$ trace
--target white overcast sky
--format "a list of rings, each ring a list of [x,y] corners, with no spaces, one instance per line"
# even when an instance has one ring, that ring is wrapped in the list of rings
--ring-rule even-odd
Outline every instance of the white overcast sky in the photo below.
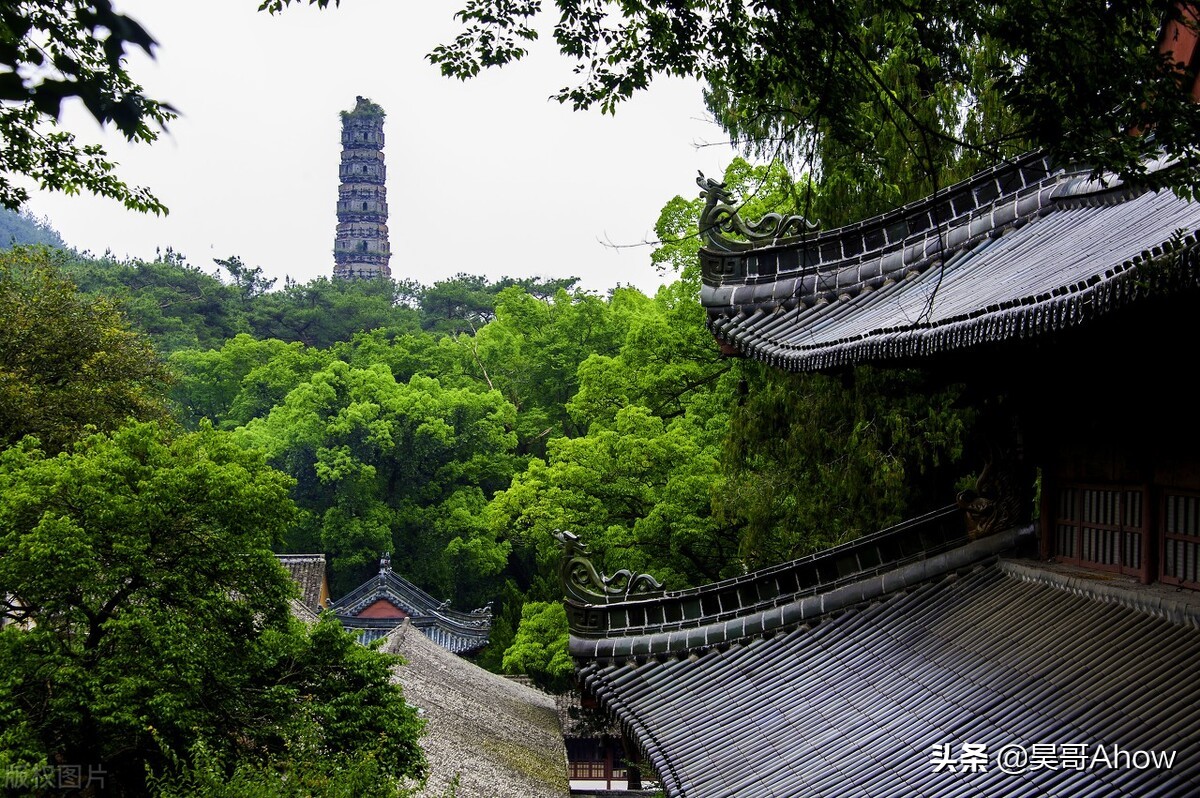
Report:
[[[104,142],[127,182],[150,186],[171,210],[165,218],[133,213],[111,199],[38,193],[26,207],[51,221],[73,248],[151,259],[157,248],[171,246],[207,272],[213,259],[237,255],[274,277],[302,281],[332,273],[340,138],[339,111],[352,108],[357,94],[368,97],[384,107],[392,274],[428,284],[461,271],[489,276],[580,276],[584,288],[602,292],[620,283],[652,292],[662,280],[649,263],[650,247],[615,250],[600,242],[628,245],[651,239],[659,209],[673,196],[697,197],[696,170],[719,176],[734,154],[723,137],[704,112],[698,83],[663,79],[612,115],[572,110],[546,98],[572,80],[571,64],[543,40],[524,62],[487,72],[466,83],[442,77],[424,56],[437,44],[453,38],[459,1],[343,0],[341,8],[294,7],[274,17],[256,11],[258,0],[123,0],[116,7],[142,22],[159,43],[156,60],[132,57],[129,69],[152,97],[173,103],[181,115],[155,145],[127,145],[118,135],[104,132],[79,108],[69,108],[62,121],[83,140]]]

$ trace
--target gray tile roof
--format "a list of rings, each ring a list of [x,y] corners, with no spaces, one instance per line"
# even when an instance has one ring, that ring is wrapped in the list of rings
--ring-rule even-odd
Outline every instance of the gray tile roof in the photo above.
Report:
[[[422,798],[442,798],[457,775],[456,798],[496,798],[503,795],[524,798],[568,798],[566,753],[553,697],[547,694],[486,671],[446,651],[405,622],[388,635],[382,650],[402,655],[407,663],[396,668],[396,677],[404,689],[406,700],[419,709],[427,724],[421,743],[432,769],[427,785],[416,794]]]
[[[326,573],[326,562],[324,554],[281,554],[276,557],[300,588],[300,600],[305,607],[312,611],[318,611],[321,607],[321,595]]]
[[[593,595],[569,589],[566,607],[571,634],[570,652],[577,657],[617,659],[692,652],[782,630],[863,601],[869,600],[1014,548],[1033,533],[1032,527],[1013,529],[971,542],[959,508],[952,505],[861,538],[799,559],[707,585],[626,599]]]
[[[440,646],[456,654],[472,653],[484,647],[488,642],[492,621],[491,608],[482,608],[467,613],[450,609],[447,601],[440,601],[394,572],[388,567],[383,567],[380,573],[333,603],[332,609],[346,628],[357,632],[361,641],[365,643],[386,635],[401,622],[401,618],[359,618],[359,613],[379,600],[387,602],[403,612],[414,625]]]
[[[1078,326],[1150,297],[1195,290],[1200,284],[1200,267],[1195,246],[1200,220],[1200,204],[1115,183],[1104,187],[1081,173],[1053,169],[1041,156],[1031,155],[1013,164],[988,171],[931,198],[851,226],[744,251],[722,251],[718,240],[701,251],[704,280],[701,299],[708,311],[709,327],[720,340],[746,355],[795,372],[869,362],[886,362],[956,351],[973,346],[1040,336]],[[1172,246],[1182,248],[1185,257],[1163,257]]]
[[[1200,794],[1200,615],[1192,602],[1138,589],[1111,589],[1111,579],[1066,578],[1035,565],[993,560],[962,572],[952,572],[780,633],[675,656],[652,657],[637,661],[583,660],[581,679],[643,747],[663,778],[668,796],[711,798],[722,796],[1041,796],[1191,796]],[[1004,773],[995,759],[1006,746],[1050,745],[1059,764],[1073,764],[1065,745],[1087,745],[1088,766]],[[1091,757],[1110,755],[1114,745],[1123,751],[1177,751],[1172,768],[1109,768]],[[935,772],[935,746],[948,745],[951,759],[959,759],[966,744],[987,746],[985,771]]]

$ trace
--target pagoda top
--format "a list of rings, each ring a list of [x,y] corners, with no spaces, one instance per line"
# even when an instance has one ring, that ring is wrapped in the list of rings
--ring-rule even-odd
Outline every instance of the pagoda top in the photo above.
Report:
[[[344,122],[353,117],[375,117],[381,120],[387,116],[382,107],[368,98],[361,96],[357,96],[355,106],[352,110],[340,112]]]

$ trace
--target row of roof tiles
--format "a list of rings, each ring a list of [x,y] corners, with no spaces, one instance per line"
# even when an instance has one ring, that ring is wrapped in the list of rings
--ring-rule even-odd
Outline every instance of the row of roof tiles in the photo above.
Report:
[[[789,633],[707,650],[698,656],[647,660],[639,664],[596,661],[581,668],[582,679],[640,744],[663,778],[668,795],[689,798],[800,796],[1023,795],[1188,796],[1200,793],[1200,631],[1194,607],[1168,619],[1151,617],[1100,587],[1089,592],[1024,566],[994,562],[963,574],[954,573]],[[1171,768],[1107,767],[1115,746],[1121,751],[1174,752]],[[1027,754],[1040,745],[1045,766],[1008,774],[996,756],[1018,745]],[[956,764],[968,744],[987,751],[982,763]],[[1062,756],[1086,747],[1087,767],[1063,766]]]
[[[973,198],[957,217],[893,242],[887,238],[874,249],[848,256],[845,241],[861,239],[863,227],[890,229],[887,218],[822,234],[816,239],[732,254],[702,250],[702,261],[707,264],[702,296],[714,335],[742,353],[788,370],[816,370],[863,362],[888,361],[962,349],[982,343],[1015,340],[1074,327],[1146,297],[1200,286],[1195,233],[1200,226],[1200,204],[1123,185],[1102,186],[1081,173],[1047,172],[1043,161],[1007,166],[1009,182],[1021,187],[1014,194],[979,194],[972,181],[949,193]],[[986,174],[983,185],[1005,185],[1002,169]]]

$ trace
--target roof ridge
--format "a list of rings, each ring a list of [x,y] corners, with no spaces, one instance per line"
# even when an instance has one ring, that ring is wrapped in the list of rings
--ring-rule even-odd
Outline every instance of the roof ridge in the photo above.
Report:
[[[1033,534],[1033,525],[1011,528],[920,560],[909,562],[891,570],[866,576],[862,579],[839,585],[819,594],[801,596],[788,603],[686,628],[615,637],[587,638],[572,632],[569,643],[569,653],[579,661],[632,659],[637,660],[694,653],[791,630],[899,593],[961,570],[974,567],[1014,549],[1024,537]]]
[[[1043,564],[1029,561],[1001,560],[998,567],[1008,577],[1025,582],[1029,582],[1063,591],[1101,603],[1110,603],[1182,626],[1200,630],[1200,598],[1187,595],[1193,591],[1165,588],[1160,585],[1126,585],[1115,580],[1099,582],[1096,574],[1078,574],[1050,568]]]

